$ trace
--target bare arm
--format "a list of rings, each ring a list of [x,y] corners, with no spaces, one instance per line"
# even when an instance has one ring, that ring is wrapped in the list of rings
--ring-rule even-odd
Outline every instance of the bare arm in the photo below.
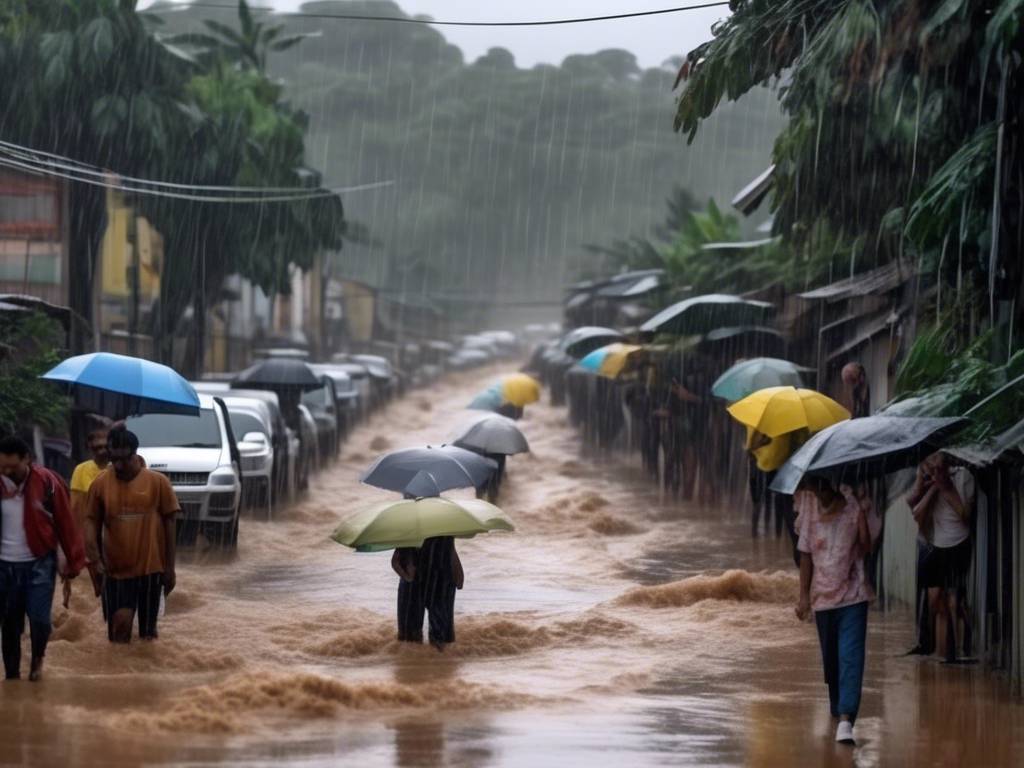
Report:
[[[872,545],[870,532],[867,521],[867,514],[863,505],[858,505],[858,518],[857,522],[858,528],[858,534],[857,543],[861,551],[865,556],[872,551]]]
[[[916,505],[912,507],[912,516],[919,526],[923,525],[927,517],[938,491],[937,486],[932,485]]]
[[[452,576],[457,589],[462,589],[464,585],[464,573],[461,561],[453,542],[452,547]]]
[[[165,540],[165,567],[163,579],[164,583],[164,592],[165,596],[170,594],[176,586],[176,572],[175,568],[176,548],[176,526],[175,522],[176,514],[172,513],[164,516],[163,521]]]
[[[813,561],[810,554],[805,552],[801,552],[800,565],[800,596],[798,604],[796,608],[796,616],[802,621],[806,619],[810,613],[810,593],[813,574]]]
[[[414,580],[415,576],[415,569],[411,566],[407,568],[403,566],[402,559],[397,548],[392,555],[391,565],[396,574],[400,576],[403,580],[410,582]]]
[[[931,481],[924,471],[923,467],[919,465],[917,471],[914,485],[906,497],[907,502],[913,511],[929,489],[931,485]]]
[[[87,503],[87,511],[84,524],[84,541],[87,559],[94,565],[96,570],[102,574],[105,570],[99,546],[99,539],[104,517],[104,510],[100,499],[90,494]]]

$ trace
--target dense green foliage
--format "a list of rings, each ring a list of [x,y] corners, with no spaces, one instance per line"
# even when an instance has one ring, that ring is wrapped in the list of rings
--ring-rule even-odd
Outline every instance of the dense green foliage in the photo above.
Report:
[[[675,124],[691,138],[724,99],[734,99],[759,85],[779,81],[782,108],[790,120],[775,144],[774,224],[793,260],[813,259],[825,270],[836,243],[862,269],[909,256],[941,279],[957,286],[959,296],[971,304],[980,290],[993,298],[976,304],[994,323],[996,301],[1020,295],[1024,150],[1021,105],[1024,95],[1020,52],[1024,43],[1024,2],[1017,0],[733,0],[733,15],[715,29],[715,39],[690,52],[680,74],[683,85]],[[814,238],[822,232],[831,233],[821,245]]]
[[[58,323],[42,314],[34,312],[0,313],[0,390],[0,434],[9,434],[27,425],[38,425],[46,429],[58,429],[63,425],[68,407],[66,399],[57,395],[53,385],[37,378],[59,362],[64,344],[63,332]]]
[[[273,23],[286,25],[286,34],[317,34],[295,48],[267,58],[269,72],[284,79],[285,98],[311,115],[307,157],[332,185],[394,180],[392,188],[346,196],[346,214],[369,227],[374,246],[346,248],[338,272],[397,290],[461,297],[493,297],[496,287],[507,300],[558,300],[561,286],[584,274],[595,260],[583,245],[655,236],[662,219],[662,202],[679,183],[701,200],[727,200],[766,165],[779,120],[773,98],[761,89],[715,116],[707,136],[690,149],[671,131],[673,65],[641,70],[632,54],[618,49],[567,57],[561,64],[519,68],[508,50],[495,49],[471,63],[435,29],[423,26],[281,16]],[[166,32],[208,34],[207,21],[223,20],[225,11],[197,8],[163,15]],[[304,5],[304,11],[404,16],[398,5],[388,2],[319,2]]]
[[[282,102],[280,88],[248,60],[251,51],[215,47],[192,57],[155,34],[153,18],[136,13],[131,0],[55,0],[20,3],[0,18],[0,76],[7,85],[0,93],[3,136],[6,140],[69,157],[122,174],[184,184],[294,187],[303,185],[305,116]],[[153,331],[162,341],[161,357],[168,358],[186,308],[198,299],[215,297],[226,274],[238,271],[270,291],[288,289],[288,264],[309,267],[318,248],[340,248],[344,222],[339,200],[236,205],[142,196],[134,202],[164,236],[168,267]],[[105,190],[76,182],[69,189],[72,308],[90,318],[94,267],[105,225]],[[264,46],[282,46],[262,27],[253,42],[258,64]],[[240,2],[239,23],[243,35],[254,32],[245,4]],[[235,34],[229,25],[222,24],[224,35]]]

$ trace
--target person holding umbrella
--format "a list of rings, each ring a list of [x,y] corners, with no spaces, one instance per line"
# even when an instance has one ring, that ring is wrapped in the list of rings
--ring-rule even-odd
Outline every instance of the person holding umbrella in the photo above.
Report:
[[[441,653],[448,644],[455,642],[454,617],[454,604],[456,591],[464,587],[464,572],[451,535],[426,538],[420,548],[406,547],[396,548],[392,558],[392,568],[400,577],[398,596],[398,640],[404,642],[422,643],[424,612],[428,615],[428,641]]]
[[[869,518],[874,516],[873,507],[866,493],[856,494],[846,485],[838,493],[828,480],[817,476],[808,476],[803,479],[797,498],[800,563],[800,595],[795,615],[803,622],[813,611],[818,633],[832,716],[838,720],[835,738],[839,743],[854,744],[853,728],[860,706],[865,657],[868,604],[876,597],[866,575],[864,560],[873,548],[880,524],[869,525]]]

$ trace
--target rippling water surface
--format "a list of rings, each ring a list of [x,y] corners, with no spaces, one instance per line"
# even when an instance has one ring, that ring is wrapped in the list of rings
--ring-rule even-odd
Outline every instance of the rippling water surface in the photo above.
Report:
[[[1024,742],[1024,709],[991,674],[900,656],[911,644],[911,618],[903,613],[871,613],[867,680],[857,750],[834,746],[813,627],[792,617],[798,579],[781,541],[751,539],[743,510],[666,504],[629,461],[582,456],[562,409],[532,406],[522,424],[534,453],[513,458],[499,504],[517,521],[518,533],[458,542],[467,584],[457,598],[457,644],[442,656],[429,647],[400,646],[393,638],[396,583],[387,554],[354,554],[326,539],[338,518],[385,495],[357,483],[358,472],[381,450],[445,440],[467,415],[460,409],[494,372],[453,376],[430,393],[415,393],[379,414],[346,444],[341,461],[315,480],[310,496],[269,523],[244,520],[237,557],[226,559],[214,552],[183,554],[158,643],[111,647],[86,582],[78,582],[69,611],[60,610],[43,683],[13,682],[0,685],[0,760],[3,764],[83,766],[180,765],[510,765],[1018,765]]]

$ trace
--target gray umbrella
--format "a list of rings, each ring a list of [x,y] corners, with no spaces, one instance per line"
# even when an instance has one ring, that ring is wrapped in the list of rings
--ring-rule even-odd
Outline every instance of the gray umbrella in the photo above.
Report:
[[[258,362],[238,374],[232,382],[232,388],[283,389],[312,390],[320,388],[323,384],[318,375],[304,362],[288,358],[270,358]]]
[[[364,473],[360,478],[363,483],[387,490],[414,495],[425,495],[416,491],[429,490],[436,486],[438,492],[456,488],[479,487],[485,483],[498,466],[495,462],[465,449],[447,446],[416,448],[397,451],[380,456]],[[426,478],[420,474],[425,473],[433,480],[434,486],[429,485]]]
[[[773,305],[767,302],[750,300],[727,294],[709,294],[689,298],[667,307],[643,324],[639,330],[648,334],[665,334],[688,335],[706,334],[716,329],[726,327],[763,325],[771,313]]]
[[[944,446],[946,439],[969,422],[962,418],[941,418],[873,416],[840,422],[812,436],[778,471],[770,487],[774,491],[785,494],[794,494],[804,475],[823,476],[835,482],[855,482],[916,465],[928,455]]]
[[[454,441],[455,445],[471,450],[480,451],[487,453],[511,455],[530,451],[525,437],[513,421],[507,418],[497,415],[481,418],[462,433],[463,434]]]

